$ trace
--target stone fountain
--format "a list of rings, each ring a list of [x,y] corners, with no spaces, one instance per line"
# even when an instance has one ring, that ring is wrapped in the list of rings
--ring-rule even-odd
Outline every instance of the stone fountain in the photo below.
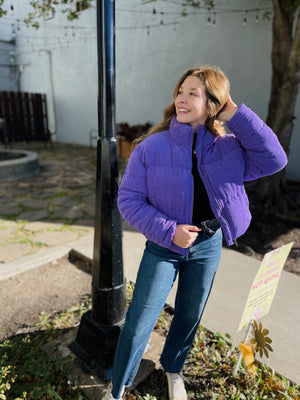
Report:
[[[40,171],[38,156],[35,152],[22,150],[16,150],[0,149],[0,182],[8,182],[25,179],[37,175]]]

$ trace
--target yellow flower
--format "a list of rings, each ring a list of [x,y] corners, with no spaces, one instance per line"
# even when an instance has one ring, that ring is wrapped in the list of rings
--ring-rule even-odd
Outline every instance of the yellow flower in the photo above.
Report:
[[[268,329],[263,329],[262,324],[260,321],[258,326],[256,321],[253,321],[252,327],[253,325],[254,336],[253,340],[255,341],[255,351],[260,353],[259,354],[261,358],[262,357],[264,353],[269,358],[268,351],[273,351],[272,346],[271,348],[270,343],[272,343],[272,339],[266,336],[270,333]]]
[[[254,377],[255,375],[256,368],[255,366],[254,349],[254,345],[252,342],[250,345],[246,344],[243,342],[241,342],[239,346],[239,350],[241,351],[243,359],[245,363],[246,369],[251,372]]]

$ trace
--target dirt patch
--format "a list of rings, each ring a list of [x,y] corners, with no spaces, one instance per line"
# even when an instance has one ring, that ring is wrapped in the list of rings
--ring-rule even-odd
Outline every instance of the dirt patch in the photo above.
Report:
[[[65,257],[18,275],[9,279],[1,281],[0,300],[0,340],[13,334],[29,332],[35,324],[40,321],[39,317],[41,312],[54,313],[68,308],[80,302],[90,296],[91,286],[91,278],[90,271],[84,268],[80,268],[69,261],[67,255]]]

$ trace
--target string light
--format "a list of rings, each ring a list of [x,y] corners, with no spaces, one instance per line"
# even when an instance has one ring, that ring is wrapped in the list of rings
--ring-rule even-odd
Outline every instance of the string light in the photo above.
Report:
[[[259,11],[266,11],[270,12],[270,7],[250,9],[245,10],[239,9],[223,9],[214,7],[214,9],[209,8],[203,9],[199,9],[199,11],[193,10],[192,15],[207,15],[211,25],[213,24],[212,15],[213,10],[213,16],[215,20],[216,15],[225,14],[231,14],[244,13],[245,15],[243,19],[243,23],[248,23],[248,13],[250,12],[255,13],[255,22],[259,22]],[[184,4],[183,11],[170,11],[158,12],[156,8],[154,8],[151,10],[139,10],[121,9],[117,8],[116,11],[119,12],[125,12],[147,14],[151,14],[154,21],[156,19],[158,14],[165,15],[178,15],[182,16],[183,14],[187,15],[191,15],[187,13],[186,8],[190,4]],[[59,24],[53,24],[47,23],[47,26],[62,26]],[[76,27],[76,29],[87,29],[91,29],[88,27]],[[178,5],[182,4],[179,2],[173,2],[171,0],[167,1]],[[15,7],[11,3],[11,11],[13,12]],[[145,2],[141,4],[146,4]],[[151,1],[157,1],[153,0]]]
[[[209,12],[207,20],[207,26],[211,26],[211,18],[210,13],[210,9],[209,7],[208,12]]]
[[[255,23],[258,23],[259,21],[259,16],[258,11],[260,10],[257,10],[257,13],[255,19]]]
[[[213,26],[216,26],[216,13],[214,12]]]
[[[186,8],[184,5],[182,12],[182,16],[188,16],[188,14],[186,10]]]
[[[162,15],[160,23],[161,27],[164,23],[163,20],[163,16],[164,14],[165,13],[161,12],[161,17]]]
[[[16,32],[14,23],[11,24],[12,29],[11,33],[13,40],[16,36]]]
[[[250,9],[244,10],[246,9],[226,9],[214,7],[214,11],[218,14],[235,14],[249,12],[254,12],[258,13],[260,11],[270,12],[272,8],[266,7]],[[174,15],[185,16],[189,15],[186,9],[188,6],[192,6],[191,4],[187,4],[175,3],[169,0],[168,2],[179,5],[182,5],[182,11],[166,11],[163,13],[170,15]],[[145,10],[137,10],[117,8],[116,11],[119,12],[140,13],[141,14],[153,14],[153,11]],[[212,9],[208,7],[206,8],[200,8],[198,10],[193,9],[192,15],[204,15],[208,13]],[[163,1],[168,1],[166,0],[160,0]]]
[[[193,10],[192,15],[208,15],[208,20],[212,26],[213,21],[212,18],[212,10],[214,18],[218,13],[218,15],[223,14],[231,14],[244,13],[245,15],[242,22],[248,23],[247,18],[247,13],[251,12],[256,13],[255,22],[259,21],[259,11],[269,12],[271,11],[270,7],[250,9],[244,10],[246,9],[223,9],[214,7],[213,9],[209,8],[203,9],[199,9],[199,11]],[[166,11],[162,12],[158,12],[156,8],[149,10],[139,10],[121,9],[117,8],[116,11],[119,12],[125,12],[147,14],[151,14],[153,19],[156,19],[158,14],[165,15],[178,15],[182,16],[183,14],[190,15],[186,12],[186,8],[190,4],[185,4],[183,9],[184,10],[180,12]],[[53,26],[63,26],[60,24],[46,23],[48,27]],[[92,29],[89,27],[84,27],[76,26],[76,29]],[[15,8],[11,5],[12,10]],[[43,28],[42,24],[39,29]],[[182,4],[180,3],[174,3],[175,4]],[[172,1],[167,1],[172,3]],[[132,28],[134,29],[134,25]],[[153,0],[151,1],[157,1]]]
[[[148,24],[145,26],[130,26],[124,27],[120,26],[116,26],[116,30],[121,30],[125,29],[130,30],[145,29],[148,36],[150,35],[150,28],[172,26],[173,31],[176,31],[176,25],[180,22],[179,21],[167,23],[164,17],[168,15],[192,15],[187,13],[185,5],[181,12],[168,12],[170,11],[160,12],[155,8],[148,10],[140,10],[116,9],[117,12],[125,12],[146,14],[150,14],[153,20],[157,20],[158,16],[161,15],[160,22],[154,25]],[[266,10],[270,12],[270,8],[259,8],[243,10],[239,9],[202,8],[197,11],[193,10],[193,15],[207,15],[207,25],[212,27],[216,26],[216,16],[222,14],[239,14],[244,13],[242,24],[245,28],[248,24],[248,13],[255,13],[254,23],[258,23],[260,19],[259,13]],[[40,26],[40,29],[51,29],[51,27],[60,27],[62,35],[64,35],[65,40],[61,40],[61,38],[55,38],[56,42],[59,46],[72,44],[72,37],[78,37],[78,32],[83,30],[87,32],[89,30],[95,33],[96,28],[89,26],[63,25],[50,22],[46,22]],[[9,20],[10,17],[3,17],[3,23],[9,23],[11,26],[11,35],[13,40],[20,31],[25,23],[19,19],[14,19],[15,23],[5,21],[5,19]],[[33,42],[27,36],[23,31],[22,37],[27,44],[33,46]],[[43,40],[41,35],[34,36],[35,44],[38,45],[38,40]],[[51,46],[51,38],[54,39],[51,35],[43,37],[48,40],[48,42]],[[80,39],[86,41],[91,38],[86,35]],[[14,14],[14,7],[11,1],[10,11]]]
[[[137,26],[120,26],[116,27],[116,30],[134,30],[145,29],[147,30],[151,28],[156,28],[160,27],[173,26],[173,28],[180,22],[177,21],[168,23],[163,22],[163,24],[159,23],[155,24],[155,25]]]
[[[245,14],[243,21],[243,26],[246,27],[247,25],[247,15],[248,11],[246,9]]]

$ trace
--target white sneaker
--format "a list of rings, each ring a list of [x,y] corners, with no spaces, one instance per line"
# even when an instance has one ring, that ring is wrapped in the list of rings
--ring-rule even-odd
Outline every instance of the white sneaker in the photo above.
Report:
[[[101,399],[104,400],[119,400],[114,398],[111,392],[112,390],[112,383],[110,383],[107,388],[107,390],[105,396]],[[125,387],[123,387],[123,389],[121,393],[121,397],[118,399],[122,399],[122,396],[124,392]]]
[[[167,374],[168,386],[169,400],[187,400],[187,396],[182,375],[178,373],[168,373],[167,371],[166,376]]]

